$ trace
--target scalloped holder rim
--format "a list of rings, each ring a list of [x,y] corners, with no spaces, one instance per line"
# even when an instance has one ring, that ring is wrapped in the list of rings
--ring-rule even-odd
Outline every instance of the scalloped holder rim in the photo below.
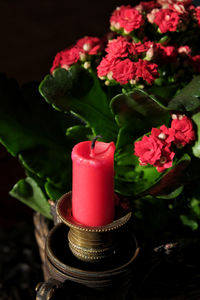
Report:
[[[74,219],[72,213],[71,200],[72,192],[70,191],[62,196],[58,201],[56,205],[56,210],[57,214],[62,222],[69,226],[69,227],[84,231],[91,232],[106,232],[115,230],[121,227],[127,223],[130,220],[132,213],[129,207],[125,209],[122,205],[117,205],[116,207],[117,213],[115,218],[113,222],[103,226],[99,226],[95,227],[87,226],[81,224]],[[118,203],[121,204],[121,202]]]

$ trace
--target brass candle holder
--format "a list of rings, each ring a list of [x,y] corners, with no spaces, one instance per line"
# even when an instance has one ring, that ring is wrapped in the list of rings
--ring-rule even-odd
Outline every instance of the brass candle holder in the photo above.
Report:
[[[70,192],[63,195],[58,201],[56,207],[57,214],[60,220],[65,224],[70,227],[68,234],[69,249],[73,252],[74,256],[83,261],[88,262],[98,262],[109,258],[115,255],[118,247],[118,243],[117,234],[127,223],[131,217],[131,212],[130,208],[125,201],[120,201],[116,208],[115,218],[113,222],[105,226],[93,227],[84,226],[80,224],[73,219],[72,212],[72,205],[71,201],[72,197],[72,193]]]

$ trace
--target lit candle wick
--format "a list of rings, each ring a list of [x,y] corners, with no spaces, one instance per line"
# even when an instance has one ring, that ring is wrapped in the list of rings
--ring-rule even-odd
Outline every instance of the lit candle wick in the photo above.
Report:
[[[93,138],[91,146],[92,151],[93,150],[95,146],[95,144],[98,138],[102,138],[102,136],[101,135],[97,135],[97,136]]]

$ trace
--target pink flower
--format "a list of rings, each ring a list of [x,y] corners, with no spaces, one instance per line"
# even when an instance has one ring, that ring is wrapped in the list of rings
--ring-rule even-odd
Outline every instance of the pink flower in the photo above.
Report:
[[[135,43],[135,47],[138,54],[145,52],[147,52],[150,47],[152,47],[152,46],[154,42],[148,41],[146,42],[145,42],[142,44],[141,42]]]
[[[156,1],[152,1],[144,2],[146,1],[141,1],[136,7],[135,5],[135,9],[136,9],[141,13],[145,12],[146,13],[150,12],[151,10],[155,8],[160,7],[160,6]]]
[[[167,8],[171,5],[175,4],[179,5],[183,5],[185,7],[191,4],[192,2],[192,0],[157,0],[157,1],[163,8]]]
[[[159,75],[157,68],[158,68],[158,65],[145,60],[139,59],[139,61],[135,63],[137,68],[136,71],[136,76],[139,78],[141,78],[146,81],[150,84],[154,83],[153,82]]]
[[[187,11],[185,7],[181,3],[175,2],[177,3],[173,3],[173,4],[169,6],[169,8],[175,11],[180,15],[187,15]]]
[[[147,19],[149,22],[149,23],[153,24],[154,22],[154,20],[156,16],[157,12],[159,12],[159,9],[157,8],[155,8],[151,10],[147,15]]]
[[[102,43],[100,39],[96,37],[91,37],[85,36],[87,37],[81,38],[81,39],[77,41],[76,46],[79,50],[82,53],[86,53],[90,55],[97,55],[102,49]]]
[[[158,3],[164,8],[168,8],[169,6],[169,5],[173,4],[174,0],[157,0]]]
[[[53,63],[52,68],[51,66],[50,73],[52,74],[55,69],[59,67],[60,67],[60,63],[62,52],[58,52],[55,57]]]
[[[173,160],[175,153],[170,149],[171,143],[172,140],[173,142],[173,135],[171,134],[169,129],[164,125],[159,129],[155,128],[152,129],[152,134],[149,136],[143,136],[142,140],[137,142],[135,142],[135,150],[134,154],[139,157],[140,165],[145,165],[149,164],[155,166],[158,172],[162,172],[166,169],[172,167]]]
[[[70,46],[72,47],[66,49],[62,51],[57,53],[54,59],[53,64],[50,70],[51,73],[57,68],[59,67],[67,69],[73,64],[77,62],[79,59],[80,58],[78,49],[74,46]]]
[[[191,48],[189,46],[185,45],[186,46],[180,46],[178,49],[178,53],[182,55],[183,56],[189,56],[191,53]]]
[[[60,62],[60,66],[67,69],[68,68],[73,64],[77,62],[78,61],[80,57],[78,49],[74,46],[75,47],[71,46],[73,47],[67,49],[63,51],[62,52]]]
[[[125,6],[121,5],[123,6],[117,8],[112,14],[110,20],[111,27],[113,27],[116,29],[120,29],[122,28],[128,33],[136,29],[139,29],[144,23],[144,21],[142,15],[136,9],[131,7],[130,5],[126,6]]]
[[[164,147],[162,150],[161,156],[160,158],[154,165],[156,168],[158,172],[162,172],[166,170],[165,169],[172,167],[173,161],[173,160],[175,153],[171,151],[169,147]]]
[[[173,128],[168,128],[164,125],[163,125],[159,128],[152,128],[151,135],[159,139],[163,142],[163,144],[167,145],[170,144],[171,146],[171,142],[175,141],[174,140],[174,136],[175,132]]]
[[[98,77],[102,77],[107,76],[107,75],[112,69],[117,62],[118,60],[115,58],[108,55],[102,59],[100,63],[97,67],[97,73]]]
[[[199,6],[195,8],[195,16],[198,24],[200,27],[200,6]]]
[[[190,61],[195,71],[195,72],[200,73],[200,55],[196,55],[194,56],[190,56]]]
[[[124,59],[126,60],[117,61],[116,63],[111,70],[112,72],[112,76],[114,80],[115,80],[121,84],[127,84],[129,81],[135,77],[136,68],[136,64],[129,59]]]
[[[145,165],[149,164],[153,165],[159,160],[160,160],[162,154],[163,142],[151,135],[149,136],[143,136],[142,140],[140,141],[135,142],[135,150],[134,154],[139,157],[139,160],[141,165]]]
[[[177,56],[178,54],[177,49],[173,46],[162,46],[161,44],[157,44],[157,48],[158,47],[160,51],[158,51],[158,55],[157,57],[159,62],[164,64],[176,62]]]
[[[107,46],[106,51],[110,56],[117,57],[127,57],[129,54],[129,50],[133,49],[132,48],[132,44],[130,42],[129,43],[125,37],[120,36],[116,39],[110,40]]]
[[[184,146],[189,143],[195,140],[195,132],[193,129],[193,125],[191,119],[185,116],[180,116],[172,120],[171,124],[171,128],[175,131],[174,139],[175,138],[174,142],[176,145],[180,145]]]
[[[173,32],[177,30],[179,23],[179,14],[176,12],[170,9],[161,9],[158,13],[157,11],[154,21],[154,23],[157,24],[161,32],[161,33],[165,33],[169,31],[171,31]]]

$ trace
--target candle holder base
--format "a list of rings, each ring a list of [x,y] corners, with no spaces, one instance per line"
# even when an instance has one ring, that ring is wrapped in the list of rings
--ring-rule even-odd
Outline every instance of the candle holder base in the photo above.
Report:
[[[132,283],[131,270],[131,266],[138,254],[139,250],[136,239],[132,233],[127,230],[118,234],[119,243],[116,249],[115,255],[110,257],[110,259],[105,262],[100,261],[94,264],[83,261],[74,256],[69,247],[67,240],[62,240],[68,234],[69,228],[62,223],[55,226],[50,232],[46,241],[46,252],[45,266],[47,277],[47,279],[51,278],[61,283],[67,282],[69,280],[82,286],[84,286],[100,291],[111,291],[113,296],[114,291],[119,294],[118,288],[124,294]],[[118,299],[117,297],[113,299]]]
[[[121,201],[118,206],[116,206],[115,220],[111,223],[104,226],[92,227],[84,226],[80,224],[73,218],[72,214],[71,203],[71,199],[72,193],[70,192],[61,197],[58,201],[56,206],[57,214],[63,223],[67,225],[70,229],[68,235],[69,248],[75,256],[79,259],[83,261],[90,262],[98,262],[104,260],[106,260],[115,255],[118,248],[119,240],[118,236],[121,229],[125,227],[131,216],[131,211],[127,203],[128,202]]]

